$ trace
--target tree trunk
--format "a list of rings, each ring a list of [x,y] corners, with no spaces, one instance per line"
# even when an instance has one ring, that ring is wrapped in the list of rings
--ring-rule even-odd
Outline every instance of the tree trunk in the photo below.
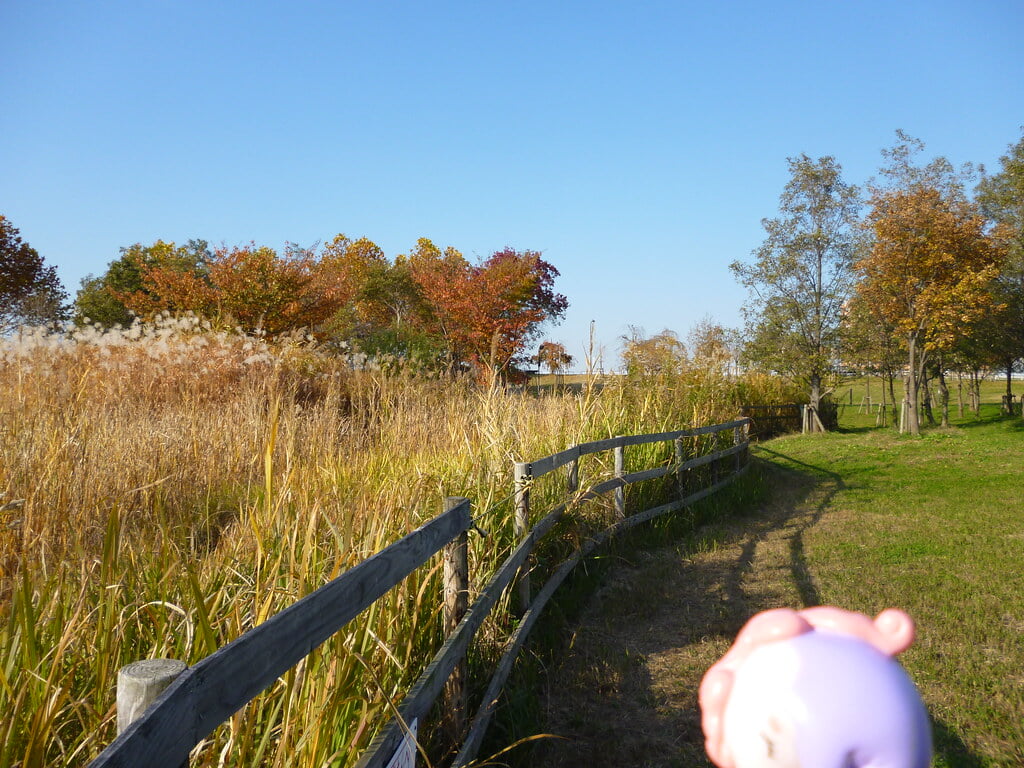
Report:
[[[972,393],[972,409],[976,417],[980,416],[980,369],[974,369],[972,373]]]
[[[1013,415],[1013,409],[1012,375],[1012,369],[1013,359],[1006,359],[1006,394],[1004,398],[1003,411],[1008,414]]]
[[[818,414],[821,396],[821,376],[813,373],[810,378],[810,406],[813,410],[814,414]],[[818,431],[817,426],[817,421],[812,418],[809,427],[809,431]]]
[[[876,419],[876,426],[885,426],[888,407],[885,382],[883,378],[881,389],[881,402]]]
[[[921,389],[923,390],[922,407],[924,413],[930,426],[936,426],[937,423],[934,417],[932,405],[931,380],[927,377],[923,377],[921,383]]]
[[[915,335],[909,335],[908,340],[908,369],[905,381],[905,391],[907,404],[904,430],[915,436],[920,436],[918,392],[918,365],[916,344],[917,340]]]
[[[963,392],[963,378],[962,371],[957,370],[958,390],[958,416],[961,420],[964,416],[965,406]]]
[[[949,391],[944,374],[942,363],[940,359],[938,373],[939,402],[941,410],[941,426],[947,428],[950,426],[949,417]]]
[[[895,394],[894,384],[895,380],[895,374],[890,370],[886,375],[889,390],[892,418],[892,422],[895,428],[899,428],[899,418],[898,403]]]

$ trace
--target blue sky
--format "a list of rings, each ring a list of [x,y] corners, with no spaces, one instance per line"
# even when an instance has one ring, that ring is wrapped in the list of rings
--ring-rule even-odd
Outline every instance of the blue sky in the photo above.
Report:
[[[563,273],[556,285],[571,301],[566,320],[548,333],[581,357],[592,321],[611,362],[628,325],[685,332],[706,315],[727,326],[739,326],[743,294],[727,264],[748,257],[762,240],[761,218],[775,214],[790,155],[836,156],[848,181],[860,184],[874,174],[898,127],[926,142],[928,154],[995,166],[1024,123],[1024,4],[1017,0],[737,2],[283,2],[3,0],[0,4],[0,210],[59,273],[72,294],[86,273],[101,273],[123,245],[199,237],[218,244],[310,245],[338,234],[370,237],[391,256],[410,250],[419,236],[481,258],[507,245],[540,251]]]

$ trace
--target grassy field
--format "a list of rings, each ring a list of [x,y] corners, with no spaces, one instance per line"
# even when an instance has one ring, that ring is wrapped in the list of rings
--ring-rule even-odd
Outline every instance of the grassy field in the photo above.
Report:
[[[765,445],[759,454],[774,466],[834,487],[817,523],[804,532],[802,549],[817,601],[873,612],[889,605],[903,607],[918,621],[920,638],[902,660],[920,688],[935,721],[938,750],[948,765],[1024,765],[1024,573],[1020,567],[1024,544],[1021,479],[1024,462],[1024,423],[1019,418],[999,419],[996,406],[984,406],[982,419],[967,418],[950,430],[932,430],[919,440],[895,437],[890,430],[857,431],[817,438],[785,437]]]
[[[841,425],[849,427],[884,426],[892,426],[892,401],[888,388],[880,377],[861,377],[842,382],[831,395],[838,406]],[[953,374],[948,379],[950,418],[956,421],[961,421],[972,414],[968,380]],[[999,404],[1006,389],[1005,379],[999,377],[983,378],[979,384],[980,404],[985,405]],[[937,385],[931,381],[934,419],[940,420]],[[1019,413],[1019,399],[1024,389],[1024,381],[1014,380],[1013,387]],[[898,403],[903,397],[902,381],[895,381],[894,392]],[[879,415],[879,407],[885,402],[889,413],[883,417]]]
[[[871,614],[893,605],[907,610],[918,624],[918,641],[900,658],[921,692],[933,720],[937,766],[1007,768],[1024,764],[1024,592],[1021,469],[1024,464],[1024,420],[1000,416],[998,405],[987,404],[979,418],[967,417],[950,429],[929,429],[919,440],[847,420],[841,433],[776,438],[755,449],[757,472],[735,493],[733,510],[719,509],[716,521],[659,552],[616,552],[620,565],[600,589],[582,620],[563,629],[572,638],[564,657],[550,663],[543,686],[548,720],[538,728],[570,738],[541,743],[539,761],[551,766],[640,764],[654,766],[706,765],[694,692],[705,669],[726,650],[740,627],[754,612],[774,607],[833,604]]]

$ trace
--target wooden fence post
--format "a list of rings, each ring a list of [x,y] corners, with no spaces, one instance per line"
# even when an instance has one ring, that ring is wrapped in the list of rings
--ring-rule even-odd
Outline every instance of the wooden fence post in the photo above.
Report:
[[[468,532],[464,531],[444,547],[444,571],[443,575],[444,595],[443,628],[445,637],[449,636],[463,619],[468,608],[469,577],[468,558]],[[459,661],[445,685],[446,724],[453,743],[459,743],[465,730],[468,696],[466,686],[466,662],[464,658]],[[468,500],[461,497],[445,497],[443,512],[448,512]]]
[[[579,458],[577,457],[569,462],[567,466],[567,493],[570,497],[577,492],[579,488]]]
[[[743,426],[743,434],[744,448],[743,452],[744,461],[744,465],[748,464],[750,460],[750,440],[751,422],[747,421]]]
[[[742,444],[743,440],[742,435],[742,426],[736,426],[733,430],[733,442],[734,446],[738,446]],[[743,451],[737,451],[735,455],[735,472],[739,472],[742,467]]]
[[[687,461],[687,453],[684,444],[684,438],[679,437],[674,440],[675,460],[678,468],[676,471],[676,479],[679,497],[681,499],[685,498],[687,494],[687,484],[685,479],[688,474],[688,470],[683,470],[682,465]]]
[[[183,662],[171,659],[150,659],[133,662],[123,667],[118,671],[116,696],[117,708],[117,730],[119,734],[143,714],[146,709],[188,666]]]
[[[514,534],[516,541],[520,541],[526,536],[529,526],[530,487],[532,480],[532,469],[530,463],[522,463],[516,462],[514,468],[515,507],[514,528]],[[517,589],[519,596],[519,605],[520,613],[525,613],[529,607],[531,600],[530,578],[528,566],[524,564],[517,578]]]
[[[625,474],[624,445],[617,445],[614,449],[614,472],[616,478],[622,478]],[[615,489],[614,499],[615,511],[618,519],[625,519],[625,491],[624,486],[620,486]]]
[[[716,459],[711,462],[711,478],[712,484],[717,484],[719,480],[720,466],[720,460]],[[711,434],[711,453],[714,453],[718,451],[719,439],[719,432],[716,431]]]

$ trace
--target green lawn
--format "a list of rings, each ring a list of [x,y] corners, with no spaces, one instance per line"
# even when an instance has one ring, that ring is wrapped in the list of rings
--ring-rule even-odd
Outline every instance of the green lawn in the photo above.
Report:
[[[777,483],[796,472],[828,490],[816,511],[821,513],[793,545],[810,578],[809,592],[817,601],[872,613],[890,605],[906,609],[918,623],[919,639],[901,659],[920,689],[935,722],[938,766],[1024,766],[1024,502],[1024,420],[998,417],[998,406],[986,405],[979,420],[969,415],[950,430],[929,430],[920,438],[900,437],[890,429],[867,429],[843,418],[847,431],[821,436],[789,436],[770,441],[759,448],[756,455],[773,465],[765,469]]]
[[[878,412],[883,400],[891,412],[892,400],[882,378],[872,376],[847,380],[836,388],[832,395],[839,408],[840,425],[847,427],[872,427],[881,424]],[[965,377],[961,382],[954,374],[947,378],[951,421],[962,423],[973,419],[970,408],[969,383]],[[981,381],[979,387],[982,405],[991,404],[999,405],[1006,390],[1005,378],[996,376]],[[940,420],[937,383],[932,382],[934,419]],[[1013,390],[1018,409],[1021,395],[1024,391],[1024,381],[1013,381]],[[898,403],[903,397],[903,383],[898,379],[894,384],[894,393]],[[962,398],[964,415],[960,417],[960,402]],[[886,424],[891,426],[891,416],[886,416]]]

